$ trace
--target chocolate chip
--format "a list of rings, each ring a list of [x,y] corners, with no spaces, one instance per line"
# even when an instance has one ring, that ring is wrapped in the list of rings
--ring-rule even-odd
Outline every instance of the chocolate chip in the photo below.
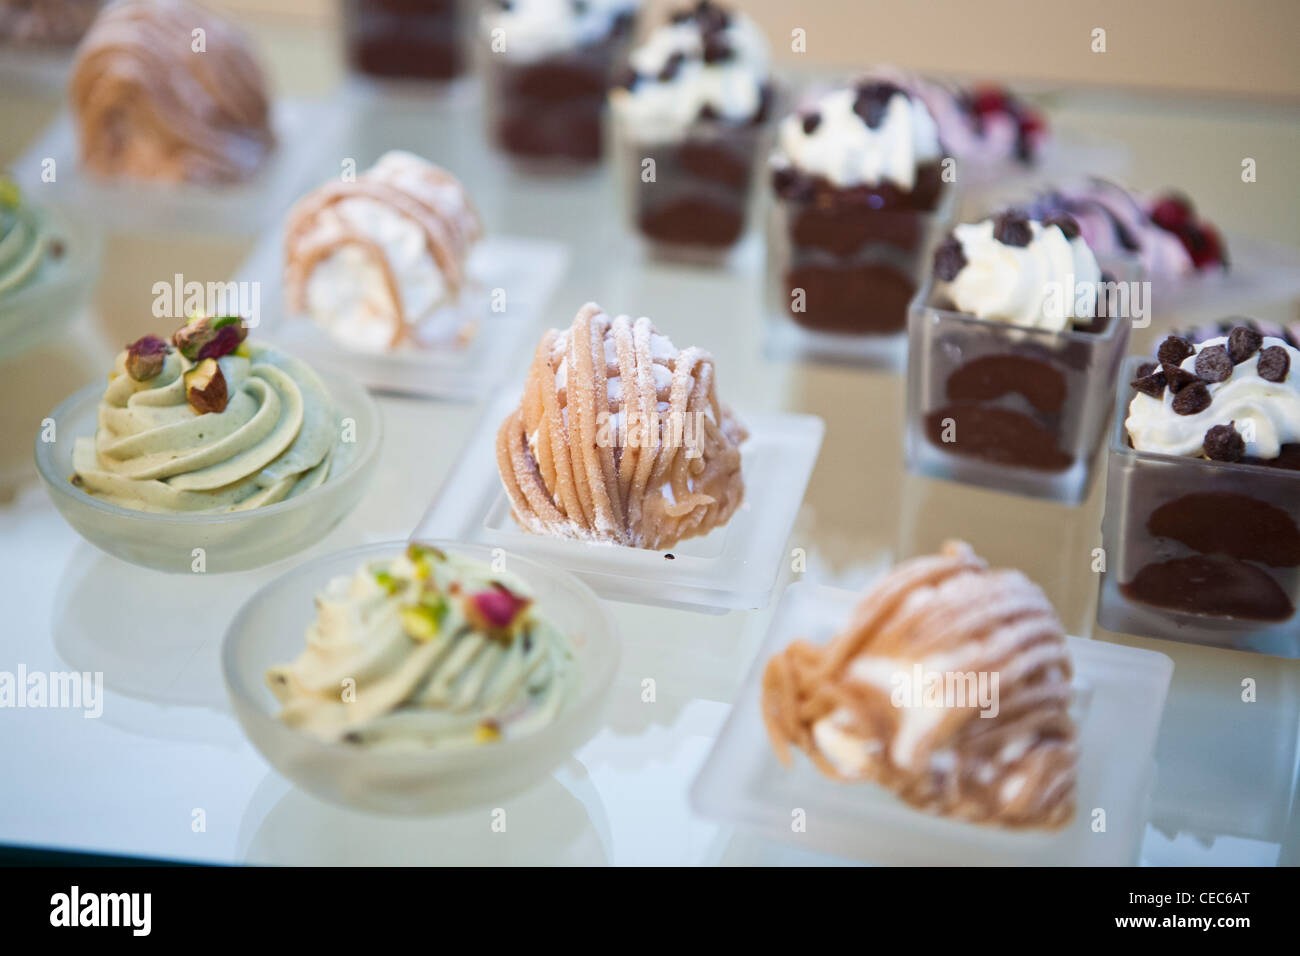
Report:
[[[1180,365],[1183,360],[1195,352],[1193,345],[1185,339],[1177,336],[1169,336],[1161,344],[1157,352],[1157,359],[1163,365],[1167,364]]]
[[[694,16],[705,34],[722,31],[727,28],[730,22],[730,15],[725,9],[707,0],[700,0],[695,9]]]
[[[1260,353],[1257,367],[1259,376],[1269,382],[1280,383],[1285,381],[1290,369],[1290,358],[1286,349],[1280,346],[1273,346],[1263,349]]]
[[[949,234],[936,249],[934,255],[933,267],[935,275],[943,281],[953,281],[967,263],[961,243],[955,236]]]
[[[1043,222],[1044,226],[1055,226],[1059,228],[1067,240],[1072,240],[1080,235],[1080,228],[1076,219],[1069,214],[1061,213],[1050,217]]]
[[[698,118],[703,121],[715,121],[719,119],[720,115],[711,103],[706,103],[701,106],[698,114]]]
[[[1141,375],[1129,384],[1136,390],[1156,399],[1161,399],[1167,384],[1163,371],[1151,371]],[[1141,368],[1155,368],[1151,365],[1145,365]]]
[[[639,81],[639,77],[636,71],[630,67],[625,67],[618,72],[615,79],[615,86],[630,91],[634,89]]]
[[[671,82],[676,76],[685,60],[685,56],[681,51],[676,51],[671,54],[665,62],[658,75],[659,82]]]
[[[1028,246],[1032,239],[1032,232],[1028,218],[1022,213],[1016,210],[1010,210],[998,215],[994,222],[994,238],[1006,246],[1023,247]]]
[[[886,81],[872,81],[858,87],[853,109],[868,127],[873,129],[878,128],[883,121],[889,102],[895,94],[904,92],[897,85]]]
[[[675,560],[675,555],[670,552],[664,554],[665,560]]]
[[[1239,364],[1247,360],[1259,350],[1262,344],[1262,335],[1254,329],[1246,326],[1239,326],[1232,329],[1228,336],[1228,353],[1234,363]]]
[[[1138,365],[1137,370],[1137,378],[1146,377],[1156,372],[1160,368],[1155,362],[1143,362]]]
[[[1224,345],[1203,348],[1197,355],[1194,368],[1197,376],[1208,383],[1217,383],[1225,381],[1232,376],[1234,366]]]
[[[1172,403],[1173,410],[1180,415],[1193,415],[1203,411],[1211,406],[1212,398],[1205,384],[1198,380],[1182,388],[1175,396]]]
[[[734,57],[734,50],[725,38],[719,33],[711,33],[706,36],[704,41],[703,58],[706,63],[712,64],[726,62]]]
[[[1203,443],[1203,450],[1206,457],[1213,460],[1227,462],[1237,462],[1245,456],[1246,446],[1243,438],[1235,428],[1235,422],[1225,425],[1214,426],[1206,432]]]
[[[804,116],[802,123],[802,127],[805,133],[809,135],[813,134],[820,124],[821,118],[819,113],[814,112]]]
[[[1166,364],[1161,367],[1168,386],[1173,394],[1177,394],[1187,386],[1199,381],[1198,377],[1191,372],[1181,369],[1178,365]]]

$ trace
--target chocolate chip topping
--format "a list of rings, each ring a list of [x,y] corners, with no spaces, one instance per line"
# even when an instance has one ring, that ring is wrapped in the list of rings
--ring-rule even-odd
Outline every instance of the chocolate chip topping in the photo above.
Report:
[[[694,16],[703,32],[707,34],[724,30],[730,25],[730,15],[726,10],[708,0],[702,0],[695,7]]]
[[[733,58],[735,54],[733,49],[724,36],[720,33],[710,33],[705,36],[703,52],[703,58],[706,63],[713,64],[724,62]]]
[[[967,263],[961,243],[954,235],[949,234],[935,250],[933,265],[935,276],[944,281],[953,281]]]
[[[630,67],[625,67],[619,70],[615,78],[615,86],[621,88],[631,91],[635,88],[639,80],[639,77],[636,71]]]
[[[905,93],[900,87],[887,81],[872,81],[859,86],[853,108],[854,112],[872,129],[878,128],[883,121],[889,101],[897,93]]]
[[[1080,228],[1076,219],[1071,215],[1064,213],[1059,213],[1043,221],[1044,226],[1057,226],[1068,240],[1072,240],[1080,235]]]
[[[1195,415],[1211,406],[1212,398],[1205,384],[1198,380],[1182,388],[1175,396],[1172,403],[1173,411],[1180,415]]]
[[[1135,389],[1155,399],[1161,399],[1167,384],[1163,371],[1147,371],[1129,384]],[[1154,369],[1155,365],[1145,364],[1139,370],[1140,374],[1144,369]]]
[[[658,75],[659,82],[671,82],[676,76],[685,60],[685,55],[679,51],[674,51],[665,62]]]
[[[1152,374],[1159,370],[1157,363],[1151,362],[1141,362],[1137,368],[1137,377],[1141,378]]]
[[[1247,360],[1259,350],[1262,344],[1262,335],[1254,329],[1244,326],[1239,326],[1232,329],[1228,336],[1228,353],[1234,363],[1239,364]]]
[[[819,113],[814,112],[804,116],[802,123],[802,127],[805,133],[809,135],[813,134],[820,124],[821,118]]]
[[[1227,462],[1235,462],[1241,460],[1245,455],[1246,448],[1244,440],[1236,429],[1235,422],[1225,425],[1214,426],[1206,432],[1203,443],[1203,450],[1206,457],[1213,460]]]
[[[1261,350],[1257,367],[1259,376],[1269,382],[1280,383],[1285,381],[1290,369],[1290,358],[1286,349],[1280,346],[1272,346]]]
[[[1168,386],[1173,394],[1177,394],[1186,387],[1200,380],[1196,375],[1175,365],[1166,364],[1161,367]]]
[[[1225,346],[1221,345],[1204,348],[1197,354],[1194,367],[1197,376],[1208,383],[1217,383],[1225,381],[1232,376],[1234,366]]]
[[[1162,364],[1180,365],[1183,360],[1195,352],[1193,345],[1185,339],[1175,336],[1169,336],[1161,344],[1157,352],[1158,361]]]
[[[1032,231],[1027,217],[1019,211],[1011,210],[1000,214],[995,218],[993,235],[996,240],[1007,246],[1022,247],[1028,246],[1032,239]]]

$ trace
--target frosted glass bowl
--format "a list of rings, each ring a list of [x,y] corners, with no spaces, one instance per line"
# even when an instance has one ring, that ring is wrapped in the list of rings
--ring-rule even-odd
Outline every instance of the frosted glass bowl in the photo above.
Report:
[[[363,545],[313,559],[271,581],[250,598],[232,622],[222,646],[222,669],[233,711],[256,749],[274,768],[304,790],[331,803],[381,813],[414,815],[449,811],[508,797],[545,777],[595,734],[600,727],[621,651],[612,617],[590,589],[566,571],[510,554],[503,557],[509,570],[523,580],[552,622],[573,641],[580,676],[577,693],[552,723],[534,733],[459,751],[379,751],[344,743],[326,743],[279,722],[279,703],[265,683],[266,670],[296,658],[305,646],[304,633],[314,615],[314,598],[335,576],[352,574],[366,561],[402,554],[407,541]],[[433,539],[428,544],[489,563],[502,554],[498,549]]]
[[[378,407],[365,390],[347,377],[320,372],[320,376],[334,401],[340,419],[351,418],[355,423],[356,442],[340,446],[343,454],[326,483],[299,496],[254,510],[215,514],[160,514],[129,509],[96,498],[72,484],[74,439],[95,434],[98,406],[105,386],[99,381],[76,392],[49,414],[36,439],[36,464],[56,507],[72,527],[97,548],[131,563],[173,573],[195,573],[200,556],[205,574],[248,570],[296,554],[319,540],[350,512],[364,491],[374,471],[382,438],[382,420]],[[52,423],[54,440],[44,440]]]

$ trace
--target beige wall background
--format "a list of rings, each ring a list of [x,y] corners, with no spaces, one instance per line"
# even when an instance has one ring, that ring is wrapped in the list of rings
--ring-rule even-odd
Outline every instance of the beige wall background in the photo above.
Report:
[[[1300,101],[1300,0],[890,0],[730,0],[730,5],[747,11],[763,25],[783,61],[850,68],[884,61],[929,72],[994,77],[1043,86],[1066,85],[1170,90]],[[338,17],[337,0],[206,0],[208,4],[258,19],[327,21]],[[648,0],[649,20],[657,23],[665,10],[681,6],[684,0]],[[788,39],[795,28],[806,31],[807,53],[791,53]],[[1105,29],[1106,53],[1092,52],[1092,30]]]

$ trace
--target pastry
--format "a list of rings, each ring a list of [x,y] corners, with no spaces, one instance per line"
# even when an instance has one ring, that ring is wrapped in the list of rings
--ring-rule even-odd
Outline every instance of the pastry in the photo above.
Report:
[[[762,711],[773,746],[782,763],[790,765],[792,746],[804,750],[823,773],[840,781],[870,781],[887,788],[918,809],[971,822],[1018,828],[1056,829],[1068,823],[1074,814],[1078,753],[1072,707],[1072,666],[1060,620],[1040,589],[1017,570],[992,570],[963,542],[947,542],[939,554],[902,562],[863,597],[844,629],[824,648],[798,640],[768,662],[762,681]],[[981,678],[992,691],[991,701],[964,691]],[[923,675],[924,685],[908,695],[916,674]],[[955,695],[937,693],[955,688]]]
[[[0,174],[0,300],[37,280],[46,264],[62,256],[62,242],[53,234],[44,214],[25,203],[17,186],[9,179]]]
[[[69,89],[83,166],[97,176],[181,183],[225,184],[249,180],[262,169],[274,145],[265,79],[245,36],[227,21],[185,0],[118,0],[102,10],[76,53]],[[202,30],[203,50],[195,51],[197,30]]]
[[[1106,545],[1119,548],[1118,588],[1126,600],[1201,619],[1239,622],[1240,626],[1293,620],[1300,588],[1300,499],[1294,474],[1300,470],[1300,350],[1282,338],[1261,334],[1253,324],[1241,324],[1222,335],[1196,343],[1173,335],[1161,342],[1155,360],[1138,366],[1124,417],[1124,433],[1139,462],[1108,495],[1107,508],[1124,515],[1122,539]],[[1158,456],[1159,467],[1141,468],[1145,456]]]
[[[907,305],[917,289],[930,224],[945,190],[937,128],[925,105],[895,84],[871,80],[852,88],[835,90],[781,121],[771,176],[777,200],[769,240],[769,270],[778,281],[781,309],[797,323],[815,331],[877,335],[897,333],[905,327]]]
[[[469,16],[464,0],[345,0],[343,5],[345,37],[349,61],[355,70],[378,77],[448,80],[462,74],[469,67],[465,20]]]
[[[488,55],[487,76],[491,132],[496,145],[509,155],[524,160],[556,160],[588,164],[600,158],[603,140],[602,115],[617,63],[631,37],[639,0],[485,0],[482,23]]]
[[[740,445],[747,435],[742,425],[716,397],[713,358],[699,347],[679,350],[645,318],[609,317],[594,302],[582,306],[569,330],[547,332],[537,347],[520,404],[501,424],[496,443],[498,469],[516,521],[528,532],[660,551],[725,524],[743,501]]]
[[[461,184],[450,173],[407,152],[390,152],[352,181],[333,180],[301,199],[288,214],[285,245],[285,284],[291,309],[310,315],[340,345],[359,352],[380,353],[405,344],[433,344],[466,339],[473,330],[460,305],[468,283],[466,261],[482,230],[478,214]]]
[[[524,582],[470,558],[414,543],[393,559],[368,562],[350,577],[335,577],[316,599],[316,617],[306,632],[306,648],[294,662],[268,670],[267,683],[282,705],[279,717],[284,723],[321,740],[384,749],[458,749],[526,736],[552,723],[574,697],[580,682],[572,644],[533,601]]]
[[[169,342],[149,334],[118,354],[100,405],[96,434],[75,439],[73,483],[90,495],[123,508],[157,513],[230,512],[254,509],[306,493],[328,480],[345,451],[330,395],[316,374],[304,363],[270,347],[246,339],[247,333],[238,317],[194,318],[175,332]]]
[[[752,19],[705,0],[678,12],[631,53],[630,65],[609,97],[624,151],[620,157],[638,231],[655,242],[698,247],[728,247],[743,233],[760,141],[772,102],[766,39]],[[654,162],[654,180],[646,182],[643,174],[647,160]]]
[[[74,45],[81,39],[96,15],[102,0],[0,0],[0,45],[39,47],[65,47]]]

